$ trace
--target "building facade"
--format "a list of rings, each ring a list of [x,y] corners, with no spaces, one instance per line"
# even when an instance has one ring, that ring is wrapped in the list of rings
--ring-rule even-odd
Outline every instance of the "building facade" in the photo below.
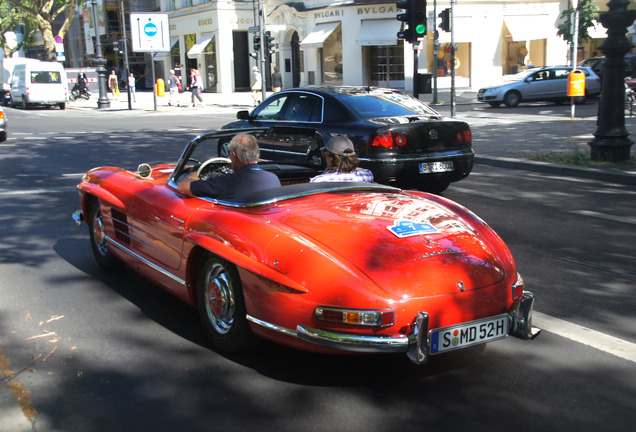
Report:
[[[250,90],[251,70],[255,64],[269,77],[275,65],[281,71],[285,88],[317,84],[336,85],[366,85],[399,88],[409,91],[413,88],[414,66],[416,60],[420,74],[436,72],[442,83],[448,83],[450,73],[454,67],[457,86],[478,88],[500,80],[502,76],[516,73],[533,66],[570,64],[568,45],[557,33],[561,12],[569,7],[569,0],[465,0],[453,6],[452,33],[440,31],[436,17],[444,9],[452,7],[449,0],[429,1],[427,8],[429,18],[427,35],[416,47],[396,37],[403,24],[395,18],[401,12],[394,2],[379,0],[310,0],[303,2],[285,2],[281,0],[262,0],[265,28],[274,38],[276,49],[267,64],[254,57],[254,32],[260,23],[257,14],[258,0],[146,0],[145,9],[169,14],[171,51],[155,55],[156,76],[165,80],[172,68],[186,80],[192,68],[200,70],[204,91],[227,93]],[[119,34],[128,17],[118,17],[120,1],[105,0],[108,23],[118,30],[107,34]],[[597,48],[606,36],[604,28],[599,25],[591,33],[594,40],[579,50],[578,60],[599,54]],[[152,58],[145,53],[134,57],[139,74],[143,74],[142,68],[148,69]],[[109,67],[120,67],[122,57],[106,49]],[[140,11],[139,4],[124,0],[126,13]],[[456,44],[455,61],[451,66],[451,36]],[[601,0],[598,4],[600,11],[608,9]],[[76,61],[74,67],[84,64]]]

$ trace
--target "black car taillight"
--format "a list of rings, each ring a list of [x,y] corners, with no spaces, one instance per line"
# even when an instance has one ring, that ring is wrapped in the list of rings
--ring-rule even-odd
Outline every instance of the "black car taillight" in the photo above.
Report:
[[[470,129],[463,129],[465,130],[457,131],[456,136],[456,141],[459,143],[470,142],[472,138],[472,134]]]
[[[407,137],[405,134],[397,133],[392,133],[380,133],[373,136],[367,143],[367,147],[380,147],[390,149],[398,147],[403,147],[407,145]]]

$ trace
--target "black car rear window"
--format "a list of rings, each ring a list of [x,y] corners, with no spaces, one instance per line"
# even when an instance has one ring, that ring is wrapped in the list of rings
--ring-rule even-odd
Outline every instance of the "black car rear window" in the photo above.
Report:
[[[420,101],[405,94],[395,93],[378,93],[376,94],[366,94],[344,95],[340,96],[340,100],[361,117],[365,119],[371,118],[400,116],[417,115],[437,115],[437,113]]]

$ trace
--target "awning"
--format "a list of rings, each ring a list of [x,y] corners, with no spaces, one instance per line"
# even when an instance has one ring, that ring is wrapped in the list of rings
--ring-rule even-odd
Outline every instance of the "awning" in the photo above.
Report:
[[[299,44],[304,48],[317,48],[322,47],[323,43],[340,24],[340,22],[332,22],[328,23],[320,23],[315,26],[314,30],[305,37]]]
[[[375,19],[373,20],[362,20],[360,29],[357,40],[357,44],[365,46],[391,46],[399,44],[397,34],[400,30],[402,22],[395,19]]]
[[[188,58],[193,58],[201,54],[204,50],[210,41],[214,38],[214,34],[203,34],[197,41],[188,52],[187,55]]]
[[[169,53],[170,55],[170,51],[166,52],[162,52],[158,53],[155,55],[155,59],[167,56]],[[177,38],[171,38],[170,43],[170,48],[172,49],[179,39]]]
[[[549,15],[518,15],[514,16],[504,16],[504,22],[515,42],[550,38],[555,35],[556,31],[555,23],[549,19]]]

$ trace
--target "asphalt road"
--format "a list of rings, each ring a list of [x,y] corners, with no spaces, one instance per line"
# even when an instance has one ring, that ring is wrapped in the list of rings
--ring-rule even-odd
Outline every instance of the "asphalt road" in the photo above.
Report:
[[[298,430],[474,430],[629,431],[636,420],[636,343],[634,285],[636,186],[477,165],[469,178],[450,187],[445,195],[479,214],[506,240],[530,289],[537,295],[535,325],[545,328],[540,337],[530,342],[511,338],[474,349],[436,357],[424,367],[415,367],[405,357],[317,356],[264,343],[258,351],[242,356],[226,356],[213,351],[204,339],[194,311],[129,270],[114,274],[99,270],[92,257],[86,227],[76,228],[69,216],[78,206],[75,186],[84,171],[96,165],[115,165],[133,169],[141,162],[175,161],[188,138],[225,122],[233,113],[188,112],[187,116],[172,113],[131,115],[9,109],[11,139],[0,147],[0,198],[0,351],[0,370],[13,378],[0,380],[0,432],[24,430],[49,431]],[[500,111],[484,117],[482,107],[466,107],[466,114],[476,118],[473,134],[488,137],[488,127],[511,132],[504,138],[483,140],[483,147],[504,147],[517,128],[527,131],[551,106],[526,107],[523,115]],[[7,424],[9,418],[23,420],[17,428]]]

